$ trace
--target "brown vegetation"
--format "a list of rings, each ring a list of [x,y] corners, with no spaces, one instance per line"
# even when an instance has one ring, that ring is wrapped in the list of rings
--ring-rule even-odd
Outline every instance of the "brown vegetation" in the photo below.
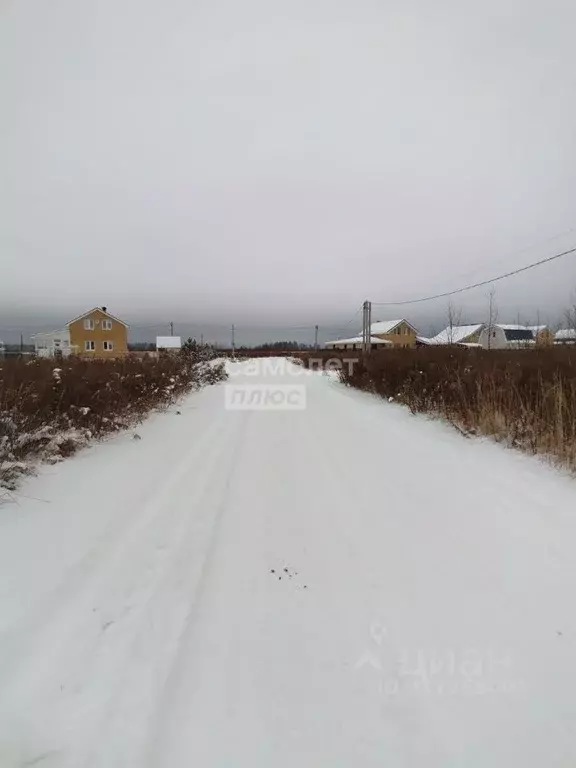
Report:
[[[444,417],[466,434],[483,434],[533,453],[548,455],[566,467],[576,470],[576,349],[555,347],[526,350],[469,350],[452,347],[431,347],[414,350],[388,350],[377,352],[362,360],[360,353],[325,351],[302,356],[306,365],[319,358],[327,359],[358,360],[355,364],[342,366],[340,377],[344,383],[406,405],[415,413],[426,412]]]
[[[73,452],[92,438],[115,432],[134,424],[154,408],[166,407],[192,388],[215,382],[225,377],[223,366],[209,363],[210,352],[207,348],[192,345],[177,355],[161,355],[159,359],[127,357],[115,360],[87,360],[74,357],[58,361],[42,359],[16,359],[0,361],[0,486],[13,488],[19,475],[30,470],[30,460],[45,459],[54,461]]]

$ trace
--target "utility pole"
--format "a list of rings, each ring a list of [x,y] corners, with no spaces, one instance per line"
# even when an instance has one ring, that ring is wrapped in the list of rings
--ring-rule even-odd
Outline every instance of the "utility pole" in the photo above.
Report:
[[[367,348],[367,352],[369,356],[372,347],[371,332],[371,327],[372,323],[371,316],[371,303],[369,300],[367,303],[367,341],[368,343]]]
[[[318,348],[318,336],[319,326],[317,325],[315,325],[315,339],[314,348],[317,352]]]
[[[171,320],[170,325],[170,335],[173,336],[174,334],[174,324]]]
[[[371,348],[371,302],[367,300],[363,303],[363,322],[362,345],[362,350],[364,354],[368,355]]]
[[[236,325],[232,324],[231,329],[231,339],[232,355],[233,360],[235,356],[235,326]]]
[[[365,355],[367,348],[367,310],[368,302],[369,301],[365,300],[362,307],[363,311],[362,320],[362,351]]]
[[[204,343],[204,337],[202,333],[201,335],[201,345],[205,344]]]
[[[21,334],[20,337],[20,353],[22,354],[24,349],[23,334]]]

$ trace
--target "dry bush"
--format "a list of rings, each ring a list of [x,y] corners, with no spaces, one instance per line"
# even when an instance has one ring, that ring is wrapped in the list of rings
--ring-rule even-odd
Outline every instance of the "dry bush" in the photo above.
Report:
[[[2,361],[0,365],[0,486],[14,488],[18,476],[29,471],[34,460],[57,460],[74,452],[92,438],[114,432],[136,423],[152,409],[166,407],[190,390],[221,380],[226,376],[223,365],[210,362],[212,354],[209,348],[191,344],[176,355],[165,354],[157,358],[149,357],[139,358],[130,356],[115,360],[88,360],[75,357],[58,361],[42,359],[16,359]]]
[[[483,434],[528,451],[553,457],[564,466],[576,469],[576,349],[558,347],[524,350],[477,350],[449,347],[425,347],[412,350],[379,350],[364,359],[359,352],[327,351],[305,355],[302,359],[307,366],[320,357],[324,360],[339,358],[344,362],[358,360],[355,364],[342,366],[340,377],[345,384],[406,404],[414,413],[425,412],[441,415],[467,434]]]

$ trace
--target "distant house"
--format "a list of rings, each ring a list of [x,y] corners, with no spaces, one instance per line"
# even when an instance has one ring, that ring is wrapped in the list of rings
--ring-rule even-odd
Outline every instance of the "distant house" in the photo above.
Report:
[[[363,338],[362,335],[328,342],[324,345],[328,349],[337,349],[344,350],[348,349],[353,350],[361,350],[363,347]],[[377,336],[371,336],[370,342],[372,350],[387,347],[392,347],[392,343],[385,339],[380,338]]]
[[[544,326],[531,326],[500,324],[495,324],[491,326],[484,328],[480,337],[480,344],[485,349],[528,348],[533,348],[537,345],[542,346],[549,343],[548,338],[548,329]]]
[[[127,337],[129,325],[109,313],[106,307],[97,307],[82,314],[67,324],[70,336],[70,344],[76,354],[87,357],[112,358],[123,356],[128,353]]]
[[[5,347],[4,343],[0,338],[0,358],[4,357],[5,353]]]
[[[576,344],[576,329],[561,329],[555,334],[554,341],[555,344]]]
[[[398,347],[415,347],[417,330],[407,321],[401,318],[400,320],[378,321],[371,324],[370,331],[371,332],[370,341],[372,349],[378,349]],[[332,341],[326,343],[326,348],[343,349],[362,349],[363,344],[362,335],[358,335],[354,337]]]
[[[443,346],[450,345],[473,346],[478,346],[480,337],[485,325],[481,324],[459,325],[448,326],[435,336],[429,338],[420,336],[417,337],[416,342],[419,346]]]
[[[179,336],[170,336],[166,337],[156,337],[156,347],[157,351],[167,351],[180,350],[182,346],[181,337]]]
[[[387,341],[392,345],[396,347],[416,347],[417,332],[416,328],[404,319],[379,321],[372,323],[370,329],[371,335],[380,339]]]
[[[68,356],[74,351],[71,346],[70,341],[70,333],[68,329],[62,329],[54,331],[34,334],[31,338],[34,345],[34,352],[39,357],[54,357],[59,354],[63,356]]]

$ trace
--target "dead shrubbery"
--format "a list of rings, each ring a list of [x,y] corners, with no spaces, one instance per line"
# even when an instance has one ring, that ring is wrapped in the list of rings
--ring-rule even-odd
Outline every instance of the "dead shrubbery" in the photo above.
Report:
[[[30,471],[36,460],[56,461],[73,453],[93,438],[118,431],[136,423],[153,409],[168,407],[187,391],[222,380],[226,375],[223,364],[214,362],[212,349],[188,342],[179,354],[163,354],[158,357],[128,357],[115,360],[88,360],[74,357],[58,361],[42,359],[16,359],[0,361],[0,487],[14,488],[19,476]]]
[[[386,350],[375,352],[361,362],[361,353],[325,351],[319,355],[325,358],[357,359],[357,363],[343,365],[339,377],[346,384],[404,404],[415,413],[426,412],[444,417],[466,434],[483,434],[524,450],[553,457],[561,464],[576,470],[576,348],[560,347],[524,350],[470,350],[453,347],[424,348],[412,350]],[[311,353],[309,359],[317,358],[319,353]]]

